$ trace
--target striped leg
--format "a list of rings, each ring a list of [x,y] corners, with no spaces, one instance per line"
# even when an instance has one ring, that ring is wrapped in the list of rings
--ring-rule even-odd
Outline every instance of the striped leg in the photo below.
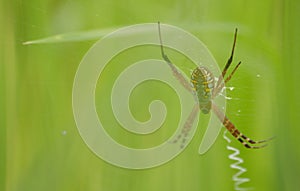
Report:
[[[266,146],[268,144],[265,144],[257,146],[253,146],[253,144],[258,144],[266,142],[272,139],[273,138],[266,140],[255,141],[249,138],[245,135],[240,132],[234,125],[219,108],[213,103],[212,105],[212,109],[219,119],[223,124],[226,129],[240,142],[247,148],[256,149],[258,149]]]

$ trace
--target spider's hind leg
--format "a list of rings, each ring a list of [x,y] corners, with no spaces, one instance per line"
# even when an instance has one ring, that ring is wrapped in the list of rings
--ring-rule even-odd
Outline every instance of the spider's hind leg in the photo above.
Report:
[[[256,144],[264,143],[272,139],[274,139],[273,138],[265,140],[255,141],[249,138],[245,135],[240,132],[235,126],[226,116],[215,104],[212,104],[212,109],[227,130],[241,143],[247,148],[256,149],[258,149],[266,146],[268,144],[258,145]]]
[[[270,140],[271,140],[271,139],[256,141],[253,140],[249,138],[240,132],[236,129],[235,128],[234,132],[231,132],[232,135],[247,148],[256,149],[262,148],[266,146],[267,146],[267,144],[263,144],[263,145],[256,146],[257,144],[264,143]]]

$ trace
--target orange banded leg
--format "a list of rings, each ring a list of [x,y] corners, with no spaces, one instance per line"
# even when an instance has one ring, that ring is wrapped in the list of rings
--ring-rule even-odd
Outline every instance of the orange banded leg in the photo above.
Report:
[[[234,125],[225,115],[215,104],[212,104],[212,108],[214,112],[227,130],[240,142],[247,148],[256,149],[261,148],[266,146],[266,144],[258,146],[251,146],[253,145],[263,143],[268,141],[272,139],[273,138],[265,140],[255,141],[249,138],[245,135],[240,132]]]
[[[235,129],[233,133],[231,132],[232,135],[247,148],[251,148],[256,149],[261,148],[267,146],[266,144],[258,146],[253,146],[250,144],[257,144],[262,143],[267,141],[268,140],[255,141],[249,138],[241,133],[236,129]]]

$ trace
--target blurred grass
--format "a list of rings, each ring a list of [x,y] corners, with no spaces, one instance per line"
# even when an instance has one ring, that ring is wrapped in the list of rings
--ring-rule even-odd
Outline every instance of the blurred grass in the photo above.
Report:
[[[1,35],[0,64],[0,125],[0,190],[110,190],[233,190],[231,176],[235,173],[229,166],[232,162],[227,159],[228,153],[225,147],[226,143],[220,136],[214,146],[207,154],[200,157],[197,153],[203,130],[198,131],[190,146],[179,156],[165,165],[147,170],[130,170],[113,167],[92,154],[79,136],[73,119],[71,102],[73,79],[80,60],[94,42],[90,41],[31,45],[25,46],[21,43],[34,39],[39,39],[57,34],[81,31],[92,31],[96,29],[107,29],[139,23],[159,21],[181,27],[194,33],[206,44],[215,57],[221,67],[225,63],[231,48],[234,27],[239,27],[239,33],[235,61],[242,60],[243,64],[229,85],[236,88],[228,94],[235,99],[228,102],[228,115],[233,122],[248,135],[259,139],[274,135],[278,136],[267,148],[256,151],[245,150],[237,142],[233,144],[240,149],[248,171],[244,176],[251,177],[251,182],[244,185],[260,190],[297,190],[299,186],[299,164],[300,158],[298,134],[299,104],[299,95],[297,79],[299,75],[299,33],[300,4],[297,0],[281,1],[240,1],[236,0],[224,1],[120,1],[67,1],[33,0],[29,2],[19,0],[11,1],[2,0],[0,8]],[[146,98],[147,90],[159,86],[159,84],[149,84],[150,87],[140,87],[134,92],[133,111],[140,111],[139,103],[143,104],[141,119],[148,115],[146,106],[151,97],[158,97],[163,92],[155,92]],[[173,61],[189,76],[190,69],[180,59]],[[178,106],[168,107],[172,117],[177,117]],[[173,128],[174,121],[169,115],[164,128]],[[121,141],[126,142],[126,136],[112,132]],[[166,95],[175,100],[171,90],[165,90]],[[112,82],[115,70],[112,75],[106,74],[107,79]],[[157,137],[158,143],[165,137]]]

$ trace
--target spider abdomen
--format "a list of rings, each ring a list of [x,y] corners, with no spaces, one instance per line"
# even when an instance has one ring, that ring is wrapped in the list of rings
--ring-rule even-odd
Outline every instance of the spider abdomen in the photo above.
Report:
[[[198,98],[199,106],[201,111],[205,114],[209,113],[211,109],[211,104],[212,94],[214,86],[214,77],[213,75],[207,68],[203,67],[197,67],[197,68],[193,70],[191,77],[191,82],[194,89]]]

